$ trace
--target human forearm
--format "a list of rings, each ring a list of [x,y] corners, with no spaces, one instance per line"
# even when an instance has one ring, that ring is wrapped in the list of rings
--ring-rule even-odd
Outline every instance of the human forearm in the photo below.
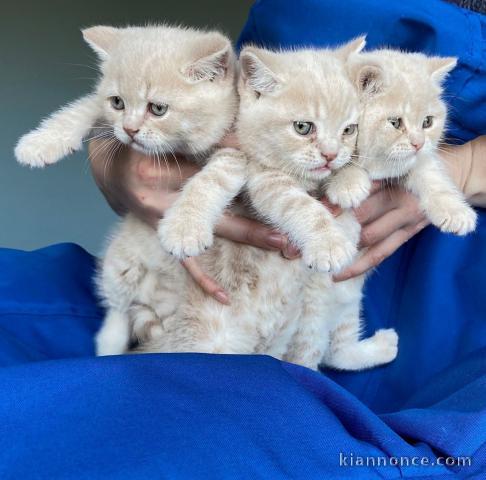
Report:
[[[448,146],[442,149],[442,157],[449,173],[458,187],[459,187],[471,204],[475,206],[486,207],[486,136],[481,136],[472,141],[460,146]]]

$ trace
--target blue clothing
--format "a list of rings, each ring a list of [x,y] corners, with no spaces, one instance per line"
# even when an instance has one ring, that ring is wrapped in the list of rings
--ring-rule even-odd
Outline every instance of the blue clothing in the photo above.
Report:
[[[468,141],[486,133],[486,16],[456,6],[440,0],[348,0],[344,1],[334,0],[257,0],[252,9],[247,23],[239,39],[239,46],[248,43],[273,48],[336,46],[360,35],[367,34],[367,49],[382,47],[397,48],[434,55],[459,57],[458,65],[451,73],[446,83],[444,99],[449,103],[449,123],[448,140],[460,143]]]
[[[435,457],[471,457],[471,466],[459,468],[458,478],[484,478],[486,462],[486,302],[482,299],[486,252],[479,247],[486,241],[486,213],[481,213],[481,223],[466,250],[463,240],[428,229],[382,265],[368,284],[365,311],[369,329],[394,326],[400,334],[400,351],[397,360],[389,366],[360,373],[317,373],[263,356],[175,354],[93,358],[93,336],[103,319],[93,294],[94,258],[73,244],[55,245],[32,253],[0,249],[0,479],[34,478],[139,479],[295,478],[315,479],[326,478],[449,478],[456,469],[443,466],[349,466],[350,458],[368,457],[377,462],[390,457],[436,462]],[[422,251],[417,248],[421,242],[431,246]]]
[[[379,267],[367,283],[364,312],[369,333],[380,327],[395,327],[400,335],[399,357],[389,366],[359,373],[315,372],[267,357],[190,354],[141,355],[94,358],[92,339],[104,315],[93,294],[94,259],[76,245],[62,244],[31,252],[0,249],[0,478],[5,479],[217,479],[278,478],[303,479],[486,478],[486,301],[484,291],[486,264],[486,212],[482,211],[477,232],[463,239],[442,234],[432,227],[424,230]],[[484,18],[439,1],[313,0],[266,0],[255,3],[241,40],[273,46],[335,44],[368,30],[371,47],[382,43],[461,57],[461,71],[449,81],[448,97],[457,107],[451,135],[462,142],[485,132],[485,119],[479,114],[481,90],[484,96],[484,52],[478,53],[479,35]],[[466,466],[439,465],[439,457],[465,457]]]

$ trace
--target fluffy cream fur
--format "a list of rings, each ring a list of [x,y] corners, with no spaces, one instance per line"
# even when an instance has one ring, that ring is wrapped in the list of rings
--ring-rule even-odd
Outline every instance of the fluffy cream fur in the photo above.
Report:
[[[144,152],[162,156],[176,152],[199,156],[213,147],[230,127],[233,121],[237,102],[234,86],[234,54],[229,40],[218,32],[208,32],[164,26],[116,28],[104,26],[97,26],[83,30],[83,37],[99,56],[101,76],[94,93],[80,99],[56,112],[42,122],[38,128],[21,138],[14,151],[20,163],[37,167],[57,162],[66,155],[81,148],[83,139],[97,122],[101,128],[107,127],[99,136],[114,144],[116,140]],[[160,116],[153,113],[152,104],[166,111]],[[113,98],[120,98],[123,108],[116,109],[113,105]]]
[[[441,84],[448,72],[455,66],[456,60],[452,58],[432,58],[419,54],[409,54],[396,51],[381,50],[353,56],[348,63],[348,68],[360,92],[362,105],[359,123],[358,146],[358,159],[335,174],[327,186],[327,193],[331,201],[345,208],[358,206],[368,195],[372,179],[398,179],[404,186],[417,195],[424,211],[430,221],[444,231],[463,235],[475,229],[476,215],[446,173],[438,155],[439,143],[442,136],[446,119],[446,107],[440,96],[442,91]],[[331,347],[328,354],[342,365],[350,359],[361,327],[360,322],[354,317],[333,332]],[[364,350],[366,341],[359,342]],[[329,358],[323,361],[329,363]]]
[[[153,278],[141,288],[140,276],[124,305],[144,305],[152,311],[153,325],[160,321],[161,329],[149,342],[142,341],[137,351],[152,352],[194,351],[220,353],[265,353],[316,369],[323,356],[328,365],[338,368],[353,369],[367,368],[394,360],[397,350],[397,336],[393,330],[380,331],[370,339],[359,341],[359,331],[342,335],[330,345],[333,331],[347,330],[345,325],[358,323],[363,277],[335,285],[329,271],[343,266],[354,257],[359,236],[359,225],[351,213],[345,213],[336,221],[312,194],[317,195],[324,179],[349,162],[355,147],[359,106],[357,94],[346,74],[345,63],[348,56],[362,48],[364,41],[360,39],[336,51],[316,51],[274,52],[248,47],[241,53],[240,110],[237,128],[243,151],[248,159],[247,167],[244,158],[236,159],[233,168],[239,173],[247,171],[247,196],[257,217],[266,220],[287,233],[303,249],[304,261],[289,262],[276,253],[217,239],[211,249],[199,258],[203,268],[230,293],[232,304],[224,307],[202,293],[184,273],[181,267],[166,256],[149,230],[132,218],[116,241],[125,246],[136,241],[138,258],[130,263],[144,265],[143,278]],[[210,226],[231,198],[229,182],[235,179],[220,165],[210,163],[186,185],[179,202],[162,223],[159,233],[165,246],[178,256],[200,252],[213,242]],[[181,298],[173,313],[167,315],[169,291],[179,292]],[[311,131],[304,135],[297,133],[295,122],[313,123]],[[211,210],[209,216],[201,207],[201,201]],[[349,350],[349,355],[342,355],[343,344]],[[227,194],[214,196],[213,189]],[[127,272],[128,263],[118,269]],[[134,243],[129,253],[136,252]],[[147,306],[147,298],[155,301]]]
[[[409,54],[387,49],[354,56],[350,66],[362,96],[362,108],[358,141],[359,161],[339,172],[327,190],[331,200],[345,207],[356,206],[368,195],[370,183],[367,175],[373,179],[400,179],[405,187],[417,195],[428,219],[443,231],[463,235],[475,230],[476,213],[465,201],[463,196],[445,172],[438,153],[446,119],[446,105],[441,99],[441,83],[457,61],[453,58],[427,57],[421,54]]]
[[[129,214],[111,238],[98,278],[99,290],[108,312],[96,339],[98,355],[125,353],[134,342],[139,344],[137,351],[239,353],[265,353],[316,369],[322,358],[328,366],[344,369],[361,369],[392,361],[397,353],[397,334],[392,330],[381,330],[369,339],[360,340],[360,305],[363,277],[335,285],[329,272],[341,269],[355,257],[360,228],[350,211],[335,220],[317,199],[324,183],[348,165],[355,148],[359,110],[358,97],[345,69],[348,58],[362,49],[365,40],[359,39],[337,50],[274,52],[248,47],[241,54],[239,136],[244,154],[228,148],[214,152],[201,172],[190,180],[156,232]],[[39,167],[55,162],[82,145],[82,141],[96,123],[107,142],[116,141],[163,158],[178,150],[201,163],[233,123],[237,103],[234,85],[234,59],[229,40],[218,33],[166,27],[130,28],[93,27],[82,34],[100,57],[102,75],[95,92],[58,111],[42,123],[38,129],[22,138],[15,149],[19,162]],[[251,207],[238,213],[266,220],[283,231],[303,250],[303,261],[288,262],[278,254],[213,238],[213,228],[221,214],[244,184]],[[177,259],[207,251],[200,258],[202,267],[229,292],[233,304],[224,307],[203,293],[183,269]]]

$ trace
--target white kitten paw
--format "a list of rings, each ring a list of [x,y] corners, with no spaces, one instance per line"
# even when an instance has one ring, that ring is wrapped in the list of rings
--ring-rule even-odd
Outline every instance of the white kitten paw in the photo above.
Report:
[[[350,264],[353,260],[357,253],[357,247],[338,229],[328,229],[325,233],[308,242],[303,248],[302,256],[305,263],[310,269],[320,272],[338,272]]]
[[[102,329],[97,335],[95,340],[96,346],[96,355],[98,356],[121,355],[125,353],[127,348],[127,338],[120,332],[116,332],[112,330]]]
[[[328,198],[332,203],[341,207],[342,208],[357,208],[369,195],[371,187],[371,181],[367,178],[361,181],[348,184],[342,184],[345,182],[331,182],[328,186],[326,192]]]
[[[33,167],[43,167],[55,163],[72,152],[77,149],[76,146],[72,146],[58,136],[52,136],[40,131],[33,131],[23,136],[19,141],[14,152],[17,159],[20,164],[27,165]]]
[[[190,221],[190,215],[185,215],[180,213],[176,216],[170,216],[160,222],[158,231],[162,246],[168,252],[178,258],[182,259],[199,255],[211,247],[213,243],[214,237],[212,229],[210,225],[202,225],[202,223]]]
[[[461,235],[465,235],[475,230],[477,219],[477,215],[473,208],[465,203],[443,201],[441,206],[430,210],[427,213],[432,223],[438,227],[441,231]]]

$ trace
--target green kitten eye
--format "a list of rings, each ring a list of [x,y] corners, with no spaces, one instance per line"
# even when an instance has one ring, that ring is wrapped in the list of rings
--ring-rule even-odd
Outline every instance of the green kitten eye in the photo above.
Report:
[[[402,119],[398,117],[390,117],[388,120],[395,129],[400,129],[402,125]]]
[[[168,109],[168,105],[163,103],[159,104],[154,103],[150,103],[148,107],[150,112],[154,115],[157,116],[162,116],[166,113]]]
[[[356,124],[350,124],[344,129],[343,134],[344,135],[348,136],[352,135],[357,131],[358,127],[358,125]]]
[[[314,125],[312,122],[296,121],[293,124],[295,131],[300,135],[304,136],[308,135],[314,131]]]
[[[122,110],[126,107],[122,98],[118,96],[113,96],[109,98],[112,108],[116,110]]]
[[[432,126],[433,122],[433,117],[431,116],[426,116],[423,122],[423,124],[422,126],[424,129],[429,128]]]

